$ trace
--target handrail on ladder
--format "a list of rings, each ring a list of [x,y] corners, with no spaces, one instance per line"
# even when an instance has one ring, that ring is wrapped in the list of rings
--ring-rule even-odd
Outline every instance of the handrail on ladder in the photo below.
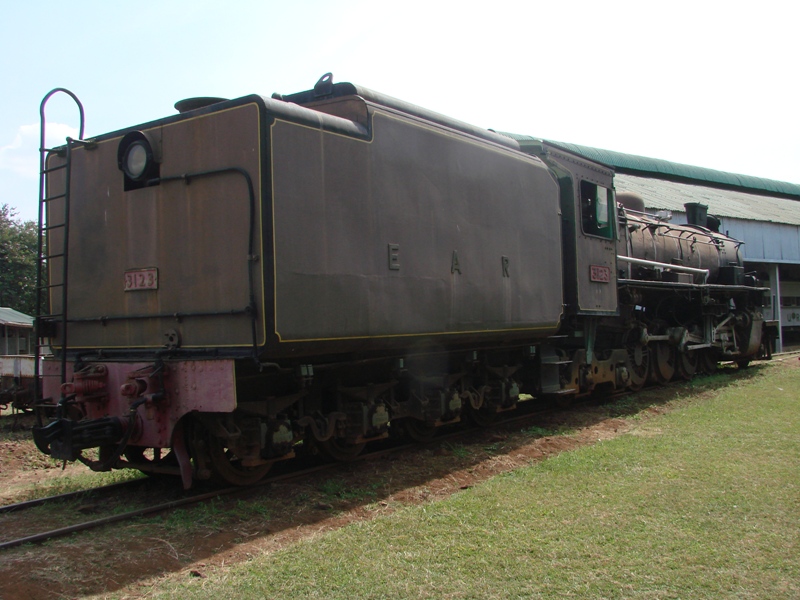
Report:
[[[61,336],[61,384],[66,381],[67,321],[67,284],[68,270],[70,181],[71,151],[73,143],[83,141],[85,120],[83,105],[74,93],[65,88],[54,88],[42,100],[40,106],[40,143],[39,147],[40,161],[37,268],[36,311],[35,328],[34,405],[42,399],[40,364],[43,334],[43,317],[53,317],[52,307],[48,307],[48,313],[45,315],[44,298],[44,290],[58,286],[62,287],[61,299],[62,303],[60,316],[62,325]],[[63,194],[46,197],[46,158],[52,149],[46,147],[46,121],[45,110],[48,100],[57,93],[64,93],[71,97],[79,109],[80,122],[78,140],[67,137],[64,187]],[[60,284],[49,285],[43,285],[45,262],[57,256],[62,258],[62,278]],[[63,228],[63,251],[59,254],[44,254],[44,239],[51,229]],[[46,203],[57,198],[63,198],[64,213],[62,223],[55,225],[46,225]],[[41,411],[36,410],[40,427],[43,423]]]

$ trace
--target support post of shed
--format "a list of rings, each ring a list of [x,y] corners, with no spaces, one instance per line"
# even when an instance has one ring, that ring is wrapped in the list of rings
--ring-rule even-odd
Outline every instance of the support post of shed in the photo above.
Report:
[[[772,319],[777,321],[778,325],[778,337],[775,350],[777,352],[782,352],[783,346],[781,304],[781,291],[779,265],[775,263],[768,264],[769,283],[772,311]]]

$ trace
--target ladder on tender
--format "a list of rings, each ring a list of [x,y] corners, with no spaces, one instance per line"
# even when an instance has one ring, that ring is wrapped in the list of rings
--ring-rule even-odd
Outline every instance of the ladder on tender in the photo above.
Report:
[[[40,171],[39,194],[37,273],[35,335],[35,362],[34,405],[42,402],[41,375],[41,359],[43,349],[48,346],[47,340],[56,333],[56,324],[61,324],[58,329],[61,359],[61,384],[66,383],[67,362],[68,282],[70,191],[70,178],[72,151],[75,146],[84,144],[84,109],[76,95],[65,88],[55,88],[44,97],[40,105]],[[79,109],[80,119],[79,135],[77,140],[67,137],[65,146],[55,149],[46,147],[46,127],[45,108],[49,99],[57,93],[65,93],[73,99]],[[62,189],[54,190],[48,184],[48,174],[64,170]],[[53,284],[47,273],[53,273],[51,261],[61,258],[61,281]],[[63,163],[47,168],[47,157],[53,151],[66,158]],[[51,291],[55,288],[61,288],[61,301],[59,307],[51,306]],[[52,233],[61,230],[61,248],[53,248]],[[37,410],[38,420],[42,420],[42,411]],[[60,202],[61,210],[57,209]]]

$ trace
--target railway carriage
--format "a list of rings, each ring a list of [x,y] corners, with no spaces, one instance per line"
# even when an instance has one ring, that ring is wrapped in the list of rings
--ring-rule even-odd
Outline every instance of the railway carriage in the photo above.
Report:
[[[466,416],[483,425],[516,406],[521,394],[566,400],[602,389],[638,389],[648,380],[666,381],[722,359],[749,360],[761,342],[761,289],[743,277],[737,242],[701,226],[671,228],[615,201],[612,170],[545,143],[523,153],[518,142],[348,83],[334,83],[329,73],[311,90],[286,96],[193,99],[177,103],[180,114],[86,140],[69,140],[67,146],[50,151],[43,166],[42,265],[48,284],[37,334],[50,337],[55,356],[44,363],[41,406],[57,415],[33,430],[39,448],[59,459],[83,461],[96,470],[125,467],[180,474],[187,488],[195,478],[245,484],[260,480],[274,462],[311,450],[342,460],[356,456],[368,442],[398,431],[420,440]],[[88,448],[100,448],[96,458],[85,458]]]
[[[34,362],[32,337],[33,331],[33,319],[29,316],[10,308],[2,307],[0,311],[0,410],[4,411],[9,407],[14,411],[27,411],[32,408],[34,401]]]

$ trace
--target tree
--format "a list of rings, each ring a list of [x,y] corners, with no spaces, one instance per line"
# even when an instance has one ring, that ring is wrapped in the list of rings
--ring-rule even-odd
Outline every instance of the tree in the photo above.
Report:
[[[36,263],[38,244],[37,224],[33,221],[23,222],[16,218],[16,211],[5,203],[0,208],[0,306],[9,307],[30,315],[36,315]]]

